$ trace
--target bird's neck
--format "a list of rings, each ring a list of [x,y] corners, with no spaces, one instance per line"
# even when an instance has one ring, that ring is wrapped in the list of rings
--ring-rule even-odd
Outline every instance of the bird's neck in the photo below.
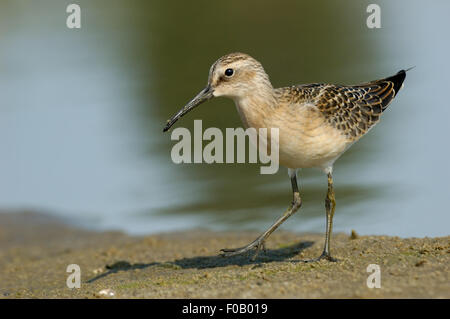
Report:
[[[239,97],[233,98],[239,114],[243,123],[246,128],[251,127],[257,128],[268,127],[268,120],[270,116],[277,104],[275,92],[272,86],[268,86],[249,91],[249,93]]]

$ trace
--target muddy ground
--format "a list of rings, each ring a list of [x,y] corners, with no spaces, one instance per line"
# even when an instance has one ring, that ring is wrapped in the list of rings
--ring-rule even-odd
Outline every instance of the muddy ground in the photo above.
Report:
[[[246,232],[226,232],[191,231],[138,237],[129,236],[119,232],[93,232],[71,227],[48,216],[32,213],[0,213],[0,298],[230,298],[450,298],[450,237],[432,238],[403,238],[384,236],[361,236],[341,233],[333,236],[332,254],[340,260],[336,263],[324,261],[304,264],[303,260],[316,257],[320,254],[323,242],[323,234],[302,234],[277,231],[268,240],[266,253],[261,253],[254,262],[247,256],[224,258],[218,255],[220,248],[242,246],[255,238],[258,233]],[[66,271],[68,264],[78,264],[81,270],[81,288],[69,289],[65,283],[69,275]],[[367,288],[368,264],[378,264],[381,272],[381,288]]]

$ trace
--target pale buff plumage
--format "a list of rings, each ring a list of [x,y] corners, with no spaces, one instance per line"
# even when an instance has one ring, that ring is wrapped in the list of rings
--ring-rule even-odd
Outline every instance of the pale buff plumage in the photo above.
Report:
[[[264,244],[269,235],[301,206],[301,200],[298,189],[296,172],[298,168],[318,167],[328,174],[328,191],[325,199],[326,213],[326,231],[324,251],[320,257],[312,260],[324,259],[335,261],[331,256],[329,250],[335,204],[332,175],[332,168],[335,160],[355,142],[368,132],[379,120],[383,112],[399,91],[407,73],[403,70],[393,76],[383,79],[357,85],[347,86],[327,84],[318,84],[300,85],[274,89],[263,67],[258,61],[246,54],[240,53],[233,53],[222,57],[213,64],[210,69],[207,87],[203,90],[170,120],[164,129],[165,132],[181,117],[198,105],[213,97],[223,96],[233,99],[244,126],[256,128],[279,128],[279,159],[281,164],[289,168],[293,192],[293,200],[287,211],[265,232],[250,244],[242,248],[221,250],[225,256],[231,256],[256,249],[255,257]]]
[[[242,121],[245,127],[264,128],[278,128],[280,133],[280,164],[293,169],[316,167],[328,172],[336,159],[356,141],[366,133],[370,127],[362,129],[352,136],[344,129],[340,129],[331,123],[319,105],[324,105],[324,99],[330,87],[340,89],[342,97],[348,92],[344,90],[360,88],[362,92],[372,82],[358,86],[341,87],[322,85],[316,90],[314,98],[295,98],[300,95],[297,91],[286,88],[274,89],[261,64],[253,58],[243,53],[233,53],[223,57],[214,63],[210,70],[209,82],[214,89],[213,96],[225,96],[233,99],[236,105]],[[227,80],[222,73],[229,68],[236,70],[235,79]],[[379,120],[379,113],[373,121],[362,119],[366,126],[371,126]],[[385,97],[392,100],[396,92]],[[301,89],[301,85],[293,88]],[[361,93],[361,101],[365,96]],[[389,91],[393,91],[393,84]],[[379,103],[383,102],[381,96]],[[333,100],[332,96],[329,101]]]
[[[354,142],[349,139],[338,130],[329,124],[319,110],[313,104],[307,103],[292,105],[288,103],[279,103],[275,106],[265,103],[261,103],[258,98],[249,98],[244,100],[237,100],[236,103],[237,108],[245,127],[264,128],[279,128],[279,156],[280,164],[290,168],[306,168],[315,167],[325,170],[332,166],[333,162]]]

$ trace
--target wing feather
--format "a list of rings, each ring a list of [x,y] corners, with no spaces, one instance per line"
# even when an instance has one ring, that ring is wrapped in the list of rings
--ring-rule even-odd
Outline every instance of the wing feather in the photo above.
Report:
[[[407,72],[401,69],[396,75],[386,78],[362,84],[348,86],[317,83],[311,84],[294,86],[281,89],[280,98],[289,100],[291,104],[304,103],[313,103],[320,111],[329,123],[351,139],[358,139],[379,121],[381,115],[386,109],[401,88]]]

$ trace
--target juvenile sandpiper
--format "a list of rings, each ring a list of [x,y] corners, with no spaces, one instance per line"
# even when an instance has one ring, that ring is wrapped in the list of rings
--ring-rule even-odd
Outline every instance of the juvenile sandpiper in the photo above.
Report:
[[[335,205],[332,172],[334,163],[349,147],[363,136],[379,121],[382,114],[401,88],[407,72],[403,69],[391,77],[356,85],[338,85],[317,83],[278,88],[274,89],[261,63],[245,53],[231,53],[220,58],[210,68],[207,86],[167,122],[164,133],[180,118],[200,104],[214,97],[222,96],[231,98],[235,103],[245,128],[279,128],[279,162],[288,168],[293,194],[293,201],[283,215],[266,231],[245,247],[220,250],[223,256],[233,256],[255,249],[254,260],[260,250],[265,248],[264,243],[271,233],[300,208],[302,203],[297,183],[297,171],[301,168],[320,168],[328,177],[328,191],[325,199],[326,217],[326,229],[323,253],[317,258],[307,261],[317,261],[321,259],[336,261],[330,254],[330,243]]]

